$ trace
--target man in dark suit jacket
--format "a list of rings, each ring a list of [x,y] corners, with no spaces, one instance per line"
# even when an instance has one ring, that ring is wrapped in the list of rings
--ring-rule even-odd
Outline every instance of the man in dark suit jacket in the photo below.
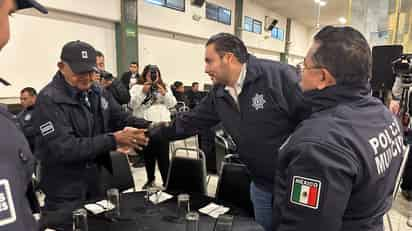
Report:
[[[132,86],[136,84],[138,79],[140,75],[138,73],[138,63],[136,62],[131,62],[129,66],[129,71],[122,74],[121,79],[121,81],[128,90],[130,90]]]

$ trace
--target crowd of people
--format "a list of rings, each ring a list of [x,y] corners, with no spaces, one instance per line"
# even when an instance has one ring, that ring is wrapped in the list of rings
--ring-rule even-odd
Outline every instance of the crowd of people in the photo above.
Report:
[[[3,151],[0,167],[0,192],[9,204],[6,215],[0,217],[0,227],[9,230],[35,230],[36,226],[25,198],[34,164],[33,152],[40,165],[41,176],[39,186],[45,195],[45,204],[41,212],[44,217],[59,214],[62,222],[51,226],[70,227],[71,212],[93,198],[101,198],[104,194],[100,180],[100,169],[113,170],[109,152],[116,150],[125,153],[133,151],[143,154],[147,173],[146,189],[154,184],[156,161],[164,184],[167,178],[169,162],[169,142],[198,134],[220,123],[234,140],[241,159],[246,165],[252,180],[250,191],[256,221],[267,231],[306,230],[383,230],[383,216],[391,208],[393,191],[404,153],[403,133],[397,117],[379,101],[370,95],[371,59],[370,47],[361,33],[350,27],[326,26],[316,34],[303,63],[295,67],[279,62],[261,59],[250,54],[242,40],[232,34],[220,33],[209,38],[205,46],[205,72],[212,78],[214,86],[204,98],[199,92],[198,83],[194,82],[189,92],[185,92],[182,82],[176,81],[170,88],[162,79],[160,68],[155,65],[146,65],[139,76],[137,62],[130,63],[128,72],[116,78],[105,69],[104,55],[90,44],[80,41],[69,41],[62,49],[55,74],[47,85],[37,93],[33,88],[26,88],[21,91],[21,101],[24,109],[15,120],[4,110],[0,108],[0,147]],[[2,0],[0,4],[0,46],[4,46],[9,38],[8,15],[18,9],[34,7],[43,12],[48,12],[34,0]],[[181,110],[172,118],[170,111],[180,102],[191,110]],[[7,214],[16,214],[12,220]],[[26,139],[18,129],[24,132]]]

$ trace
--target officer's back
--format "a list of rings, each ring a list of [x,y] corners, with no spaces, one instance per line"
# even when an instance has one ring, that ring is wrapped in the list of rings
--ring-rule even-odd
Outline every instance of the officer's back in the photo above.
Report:
[[[0,107],[0,148],[1,152],[0,159],[0,230],[17,231],[29,231],[38,229],[36,224],[32,215],[26,195],[31,178],[34,160],[28,144],[22,132],[19,131],[13,118],[5,109]],[[44,13],[48,13],[45,8],[33,0],[6,0],[0,2],[0,51],[7,43],[10,36],[8,16],[19,9],[34,7]]]
[[[285,144],[281,147],[279,155],[279,166],[275,179],[274,211],[275,230],[320,230],[336,231],[343,230],[383,230],[383,216],[391,207],[392,195],[404,150],[402,131],[397,119],[380,101],[370,96],[368,77],[370,72],[369,65],[371,61],[369,46],[361,34],[349,27],[342,28],[326,27],[315,36],[315,41],[306,58],[302,72],[302,86],[307,105],[311,106],[311,115],[300,124]],[[340,55],[341,63],[347,69],[339,69],[333,59],[327,55],[331,53],[329,49]]]

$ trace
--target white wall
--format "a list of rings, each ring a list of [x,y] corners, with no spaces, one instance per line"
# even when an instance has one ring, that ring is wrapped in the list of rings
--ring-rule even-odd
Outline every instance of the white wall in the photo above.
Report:
[[[205,13],[206,4],[201,8],[191,5],[189,0],[186,0],[185,12],[183,12],[159,6],[148,3],[143,0],[138,0],[138,4],[139,12],[138,16],[139,30],[139,60],[140,72],[148,64],[157,64],[162,72],[163,80],[169,85],[178,80],[189,86],[194,81],[199,82],[201,87],[206,83],[211,83],[210,78],[204,72],[204,45],[209,37],[220,32],[234,33],[234,0],[214,0],[208,1],[223,7],[230,9],[232,13],[232,19],[231,26],[207,19]],[[193,15],[198,15],[202,18],[198,21],[193,20]]]
[[[310,29],[299,22],[295,20],[292,20],[291,35],[291,39],[290,54],[297,56],[305,56],[306,53],[312,39],[312,35]]]
[[[121,0],[37,0],[45,6],[50,9],[58,10],[72,13],[100,18],[113,21],[120,21],[121,15]]]
[[[281,28],[286,32],[286,18],[280,15],[273,11],[267,9],[257,3],[253,0],[245,0],[243,8],[243,15],[248,16],[254,19],[258,20],[262,22],[262,33],[260,34],[244,31],[242,33],[242,37],[245,43],[254,54],[259,57],[272,59],[279,60],[280,53],[284,51],[285,41],[277,40],[271,37],[270,31],[264,31],[265,21],[265,16],[268,16],[277,19],[278,21],[277,27]]]
[[[230,26],[207,19],[205,13],[206,4],[204,4],[202,8],[190,5],[191,0],[186,0],[185,12],[175,10],[168,8],[155,5],[148,3],[143,0],[138,0],[138,7],[139,11],[138,18],[139,26],[149,27],[149,28],[168,31],[183,34],[190,35],[202,38],[207,38],[214,34],[221,32],[234,33],[234,0],[211,0],[208,2],[230,9],[232,13],[232,22]],[[193,14],[199,15],[202,17],[199,22],[192,19]]]
[[[51,79],[57,69],[56,65],[59,60],[61,50],[64,44],[73,40],[80,40],[85,41],[93,45],[96,49],[100,49],[108,57],[106,60],[107,69],[116,73],[116,57],[115,34],[114,23],[101,21],[75,15],[59,13],[51,11],[47,16],[42,17],[30,15],[18,14],[11,18],[11,38],[9,44],[4,48],[0,54],[0,76],[13,84],[9,87],[2,87],[0,93],[0,97],[18,97],[20,90],[24,87],[31,86],[38,90],[45,86]]]
[[[195,81],[199,82],[202,87],[204,83],[211,83],[210,79],[207,74],[204,73],[204,46],[205,40],[166,32],[156,31],[148,29],[140,29],[139,46],[140,67],[141,72],[146,64],[154,64],[158,65],[161,71],[163,80],[168,85],[174,84],[172,83],[178,80],[183,82],[188,85]]]

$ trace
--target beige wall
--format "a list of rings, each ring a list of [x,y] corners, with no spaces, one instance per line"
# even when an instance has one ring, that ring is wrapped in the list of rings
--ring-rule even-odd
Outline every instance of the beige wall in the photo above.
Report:
[[[189,0],[186,0],[185,12],[183,12],[159,6],[148,3],[143,0],[138,0],[139,15],[138,19],[139,25],[139,56],[140,72],[148,64],[157,64],[161,70],[163,78],[169,85],[178,80],[184,82],[185,85],[189,85],[195,81],[199,82],[202,88],[204,83],[211,83],[210,79],[204,72],[204,45],[208,38],[213,35],[220,32],[234,33],[234,0],[211,0],[210,2],[231,10],[232,18],[231,26],[207,19],[205,13],[206,4],[201,8],[191,5]],[[193,20],[193,14],[202,17],[199,21]]]
[[[280,53],[284,51],[284,46],[285,42],[271,38],[270,31],[264,30],[265,22],[265,16],[269,16],[278,20],[277,26],[285,30],[286,26],[286,18],[274,12],[263,7],[252,0],[244,0],[243,15],[248,16],[254,19],[258,20],[262,22],[262,33],[260,34],[244,31],[242,35],[243,39],[253,55],[254,54],[259,57],[263,58],[267,58],[276,60],[280,60]]]
[[[116,21],[120,21],[121,16],[120,5],[120,0],[37,0],[41,3],[44,4],[47,8],[57,10],[78,14],[83,15],[90,16],[98,18],[102,18],[106,20]]]
[[[234,0],[210,0],[210,2],[230,9],[232,13],[232,23],[230,26],[206,19],[205,12],[205,5],[201,8],[190,5],[190,0],[186,0],[185,12],[183,12],[159,6],[148,3],[143,0],[138,0],[139,8],[139,61],[141,71],[146,64],[158,64],[163,74],[165,81],[170,84],[177,80],[182,81],[188,86],[194,81],[198,81],[202,85],[211,81],[204,72],[204,44],[211,35],[221,32],[234,33]],[[286,31],[286,17],[265,8],[258,4],[253,0],[244,0],[244,15],[249,16],[258,20],[262,21],[262,34],[257,34],[249,32],[243,31],[242,37],[250,52],[258,57],[275,60],[280,60],[280,53],[284,51],[285,41],[276,40],[270,37],[270,32],[263,30],[266,15],[280,20],[277,25]],[[308,35],[306,27],[300,24],[292,23],[292,39],[297,45],[292,48],[293,54],[291,61],[298,63],[304,55],[308,42]],[[197,15],[202,18],[198,21],[192,20],[193,15]]]
[[[59,60],[61,50],[64,44],[69,41],[78,40],[86,41],[104,52],[107,57],[111,57],[106,59],[107,69],[116,73],[116,60],[115,33],[114,24],[110,22],[97,20],[85,17],[51,11],[48,15],[44,17],[22,14],[17,14],[11,18],[11,38],[8,45],[4,48],[0,54],[0,76],[13,84],[9,87],[0,87],[0,98],[5,97],[18,97],[21,88],[31,86],[38,90],[45,86],[51,79],[57,69],[56,65]]]
[[[303,56],[306,54],[307,50],[312,38],[311,30],[307,27],[300,23],[294,20],[292,21],[291,34],[291,39],[290,54],[297,56]]]
[[[183,12],[155,5],[148,3],[143,0],[138,0],[138,6],[139,10],[138,19],[140,26],[169,31],[203,38],[207,38],[219,32],[224,32],[233,33],[234,29],[234,0],[210,0],[209,2],[218,4],[219,5],[232,10],[232,21],[231,25],[226,25],[207,19],[206,20],[205,11],[206,4],[201,8],[195,6],[191,6],[190,0],[186,0],[186,10]],[[192,19],[193,15],[197,15],[201,16],[200,22]]]
[[[38,89],[44,86],[56,70],[56,64],[61,48],[66,41],[78,39],[88,41],[98,49],[102,50],[106,57],[107,69],[115,74],[117,73],[116,67],[115,22],[120,20],[120,0],[38,0],[51,9],[49,16],[42,16],[32,11],[17,14],[12,20],[12,38],[9,45],[0,53],[0,76],[12,82],[13,86],[8,88],[1,88],[0,97],[16,97],[21,88],[27,86],[33,86]],[[170,84],[179,79],[188,85],[195,81],[202,83],[210,83],[209,77],[204,73],[204,45],[208,37],[219,32],[234,33],[234,0],[210,0],[210,2],[230,9],[232,13],[232,25],[227,25],[206,19],[205,10],[205,5],[201,8],[190,5],[191,0],[186,0],[185,12],[154,5],[138,0],[139,40],[139,59],[141,70],[145,64],[158,64],[163,74],[165,81]],[[270,38],[270,33],[264,31],[259,35],[244,31],[243,38],[251,53],[259,57],[276,60],[280,60],[280,54],[284,49],[284,42]],[[300,61],[305,53],[310,39],[310,33],[306,27],[293,21],[292,26],[292,33],[291,62],[296,63]],[[268,10],[258,4],[253,0],[244,0],[244,15],[260,20],[263,28],[265,16],[270,16],[279,20],[278,26],[285,30],[286,24],[286,17],[276,12]],[[199,21],[194,20],[192,16],[201,16]]]

